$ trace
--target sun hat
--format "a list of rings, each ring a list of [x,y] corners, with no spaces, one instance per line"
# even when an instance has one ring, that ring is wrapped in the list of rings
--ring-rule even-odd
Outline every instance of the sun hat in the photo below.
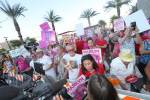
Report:
[[[37,49],[36,52],[37,54],[41,52],[43,52],[43,50],[41,49]]]
[[[123,61],[127,62],[131,62],[135,60],[135,58],[134,53],[133,55],[130,49],[123,49],[119,54],[119,58]]]
[[[112,40],[112,42],[115,43],[113,44],[118,43],[118,37],[114,37]]]

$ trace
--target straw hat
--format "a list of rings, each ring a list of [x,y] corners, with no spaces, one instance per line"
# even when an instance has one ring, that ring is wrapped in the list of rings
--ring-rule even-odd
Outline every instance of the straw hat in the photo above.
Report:
[[[41,49],[37,49],[36,52],[37,54],[41,52],[43,52],[43,50]]]
[[[123,49],[119,54],[120,59],[123,61],[127,62],[131,62],[135,60],[135,58],[134,53],[133,55],[130,49]]]

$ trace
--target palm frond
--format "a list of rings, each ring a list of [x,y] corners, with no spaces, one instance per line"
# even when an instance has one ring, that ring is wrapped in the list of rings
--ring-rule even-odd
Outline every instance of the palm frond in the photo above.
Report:
[[[27,9],[19,4],[16,4],[11,7],[7,1],[4,2],[7,4],[4,4],[1,0],[0,5],[1,3],[0,10],[3,12],[9,17],[13,19],[15,19],[21,15],[24,16],[23,13],[23,12],[27,10]]]

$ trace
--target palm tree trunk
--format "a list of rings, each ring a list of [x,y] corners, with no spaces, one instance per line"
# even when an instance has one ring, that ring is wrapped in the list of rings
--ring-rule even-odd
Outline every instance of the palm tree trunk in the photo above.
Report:
[[[121,8],[117,7],[117,14],[120,19],[120,9]]]
[[[16,20],[17,19],[13,19],[14,24],[15,28],[18,33],[18,37],[19,37],[22,44],[24,44],[24,42],[21,34],[19,25]]]
[[[90,29],[91,27],[91,25],[90,18],[87,18]]]
[[[55,31],[55,35],[56,45],[58,41],[57,38],[56,31],[55,30],[55,26],[53,22],[51,23],[52,25],[52,29]]]

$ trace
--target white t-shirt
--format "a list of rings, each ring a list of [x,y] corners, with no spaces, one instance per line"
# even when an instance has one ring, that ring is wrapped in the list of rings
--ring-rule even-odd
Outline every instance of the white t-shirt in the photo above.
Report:
[[[72,57],[68,54],[65,54],[63,57],[64,60],[65,58],[66,63],[70,65],[72,65],[73,68],[72,69],[73,72],[69,71],[69,80],[76,80],[77,77],[79,73],[79,68],[80,70],[79,66],[81,63],[81,59],[82,55],[76,54],[74,55],[76,56]]]
[[[52,61],[50,57],[45,55],[41,58],[39,58],[39,62],[43,64],[44,64],[43,69],[45,70],[50,66],[48,65],[52,64]],[[47,71],[44,73],[48,76],[49,76],[53,77],[56,81],[56,73],[54,67],[52,67]]]
[[[130,62],[128,65],[128,68],[126,68],[126,67],[123,63],[119,57],[118,57],[114,59],[113,59],[110,65],[111,66],[110,73],[117,76],[117,77],[120,81],[126,85],[127,90],[130,90],[130,84],[128,83],[126,83],[125,78],[128,76],[133,74],[134,68],[134,62]]]
[[[5,64],[7,69],[11,69],[12,65],[10,61],[8,62],[3,63]]]
[[[35,62],[39,62],[39,59],[38,59],[35,61],[32,60],[29,64],[31,68],[32,67],[35,72],[34,63]]]

